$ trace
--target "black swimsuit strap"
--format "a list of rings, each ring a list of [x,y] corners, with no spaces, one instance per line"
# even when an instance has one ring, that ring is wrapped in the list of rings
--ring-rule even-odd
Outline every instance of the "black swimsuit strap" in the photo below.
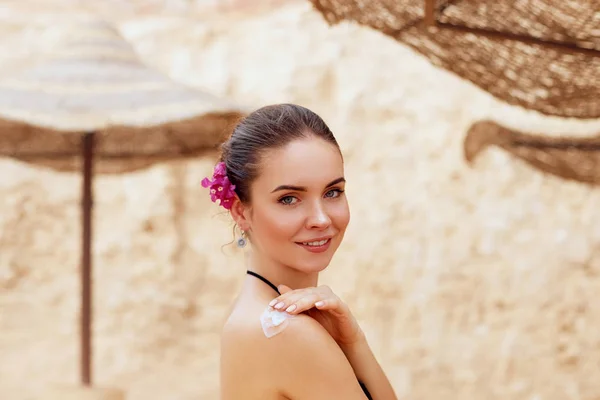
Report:
[[[253,272],[254,271],[246,270],[247,274],[251,275],[261,280],[267,284],[272,288],[280,295],[282,294],[280,292],[275,285],[265,278],[257,273]]]

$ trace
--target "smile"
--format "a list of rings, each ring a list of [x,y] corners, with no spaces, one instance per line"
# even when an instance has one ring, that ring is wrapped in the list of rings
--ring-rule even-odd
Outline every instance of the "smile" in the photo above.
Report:
[[[318,253],[323,252],[327,250],[331,242],[331,238],[327,238],[329,239],[324,239],[316,241],[306,242],[297,242],[298,245],[309,251],[314,253]]]
[[[329,240],[330,239],[326,239],[324,240],[312,242],[305,242],[301,243],[304,245],[311,246],[321,246],[328,242]]]

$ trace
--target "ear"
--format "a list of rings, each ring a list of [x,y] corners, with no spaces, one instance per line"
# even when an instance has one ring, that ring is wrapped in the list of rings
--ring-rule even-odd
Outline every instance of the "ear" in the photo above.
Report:
[[[240,200],[238,196],[236,195],[233,201],[232,208],[231,206],[230,212],[232,217],[240,229],[246,231],[250,231],[250,222],[248,219],[249,211],[248,207],[243,204]]]

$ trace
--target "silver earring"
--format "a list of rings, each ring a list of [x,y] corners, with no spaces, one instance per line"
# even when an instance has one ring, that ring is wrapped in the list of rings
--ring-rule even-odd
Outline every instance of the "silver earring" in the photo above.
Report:
[[[246,246],[247,242],[245,230],[244,232],[242,229],[240,238],[238,238],[237,242],[237,246],[238,248],[242,248]]]

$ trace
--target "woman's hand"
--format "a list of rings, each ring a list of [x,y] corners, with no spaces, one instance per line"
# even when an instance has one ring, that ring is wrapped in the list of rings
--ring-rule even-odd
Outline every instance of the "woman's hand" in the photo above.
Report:
[[[348,306],[325,285],[294,290],[284,285],[280,285],[279,288],[281,295],[274,299],[269,305],[275,309],[286,312],[292,315],[304,313],[310,316],[320,323],[328,332],[335,341],[343,348],[350,347],[358,343],[364,338],[364,334],[360,328],[356,320],[350,311]]]

